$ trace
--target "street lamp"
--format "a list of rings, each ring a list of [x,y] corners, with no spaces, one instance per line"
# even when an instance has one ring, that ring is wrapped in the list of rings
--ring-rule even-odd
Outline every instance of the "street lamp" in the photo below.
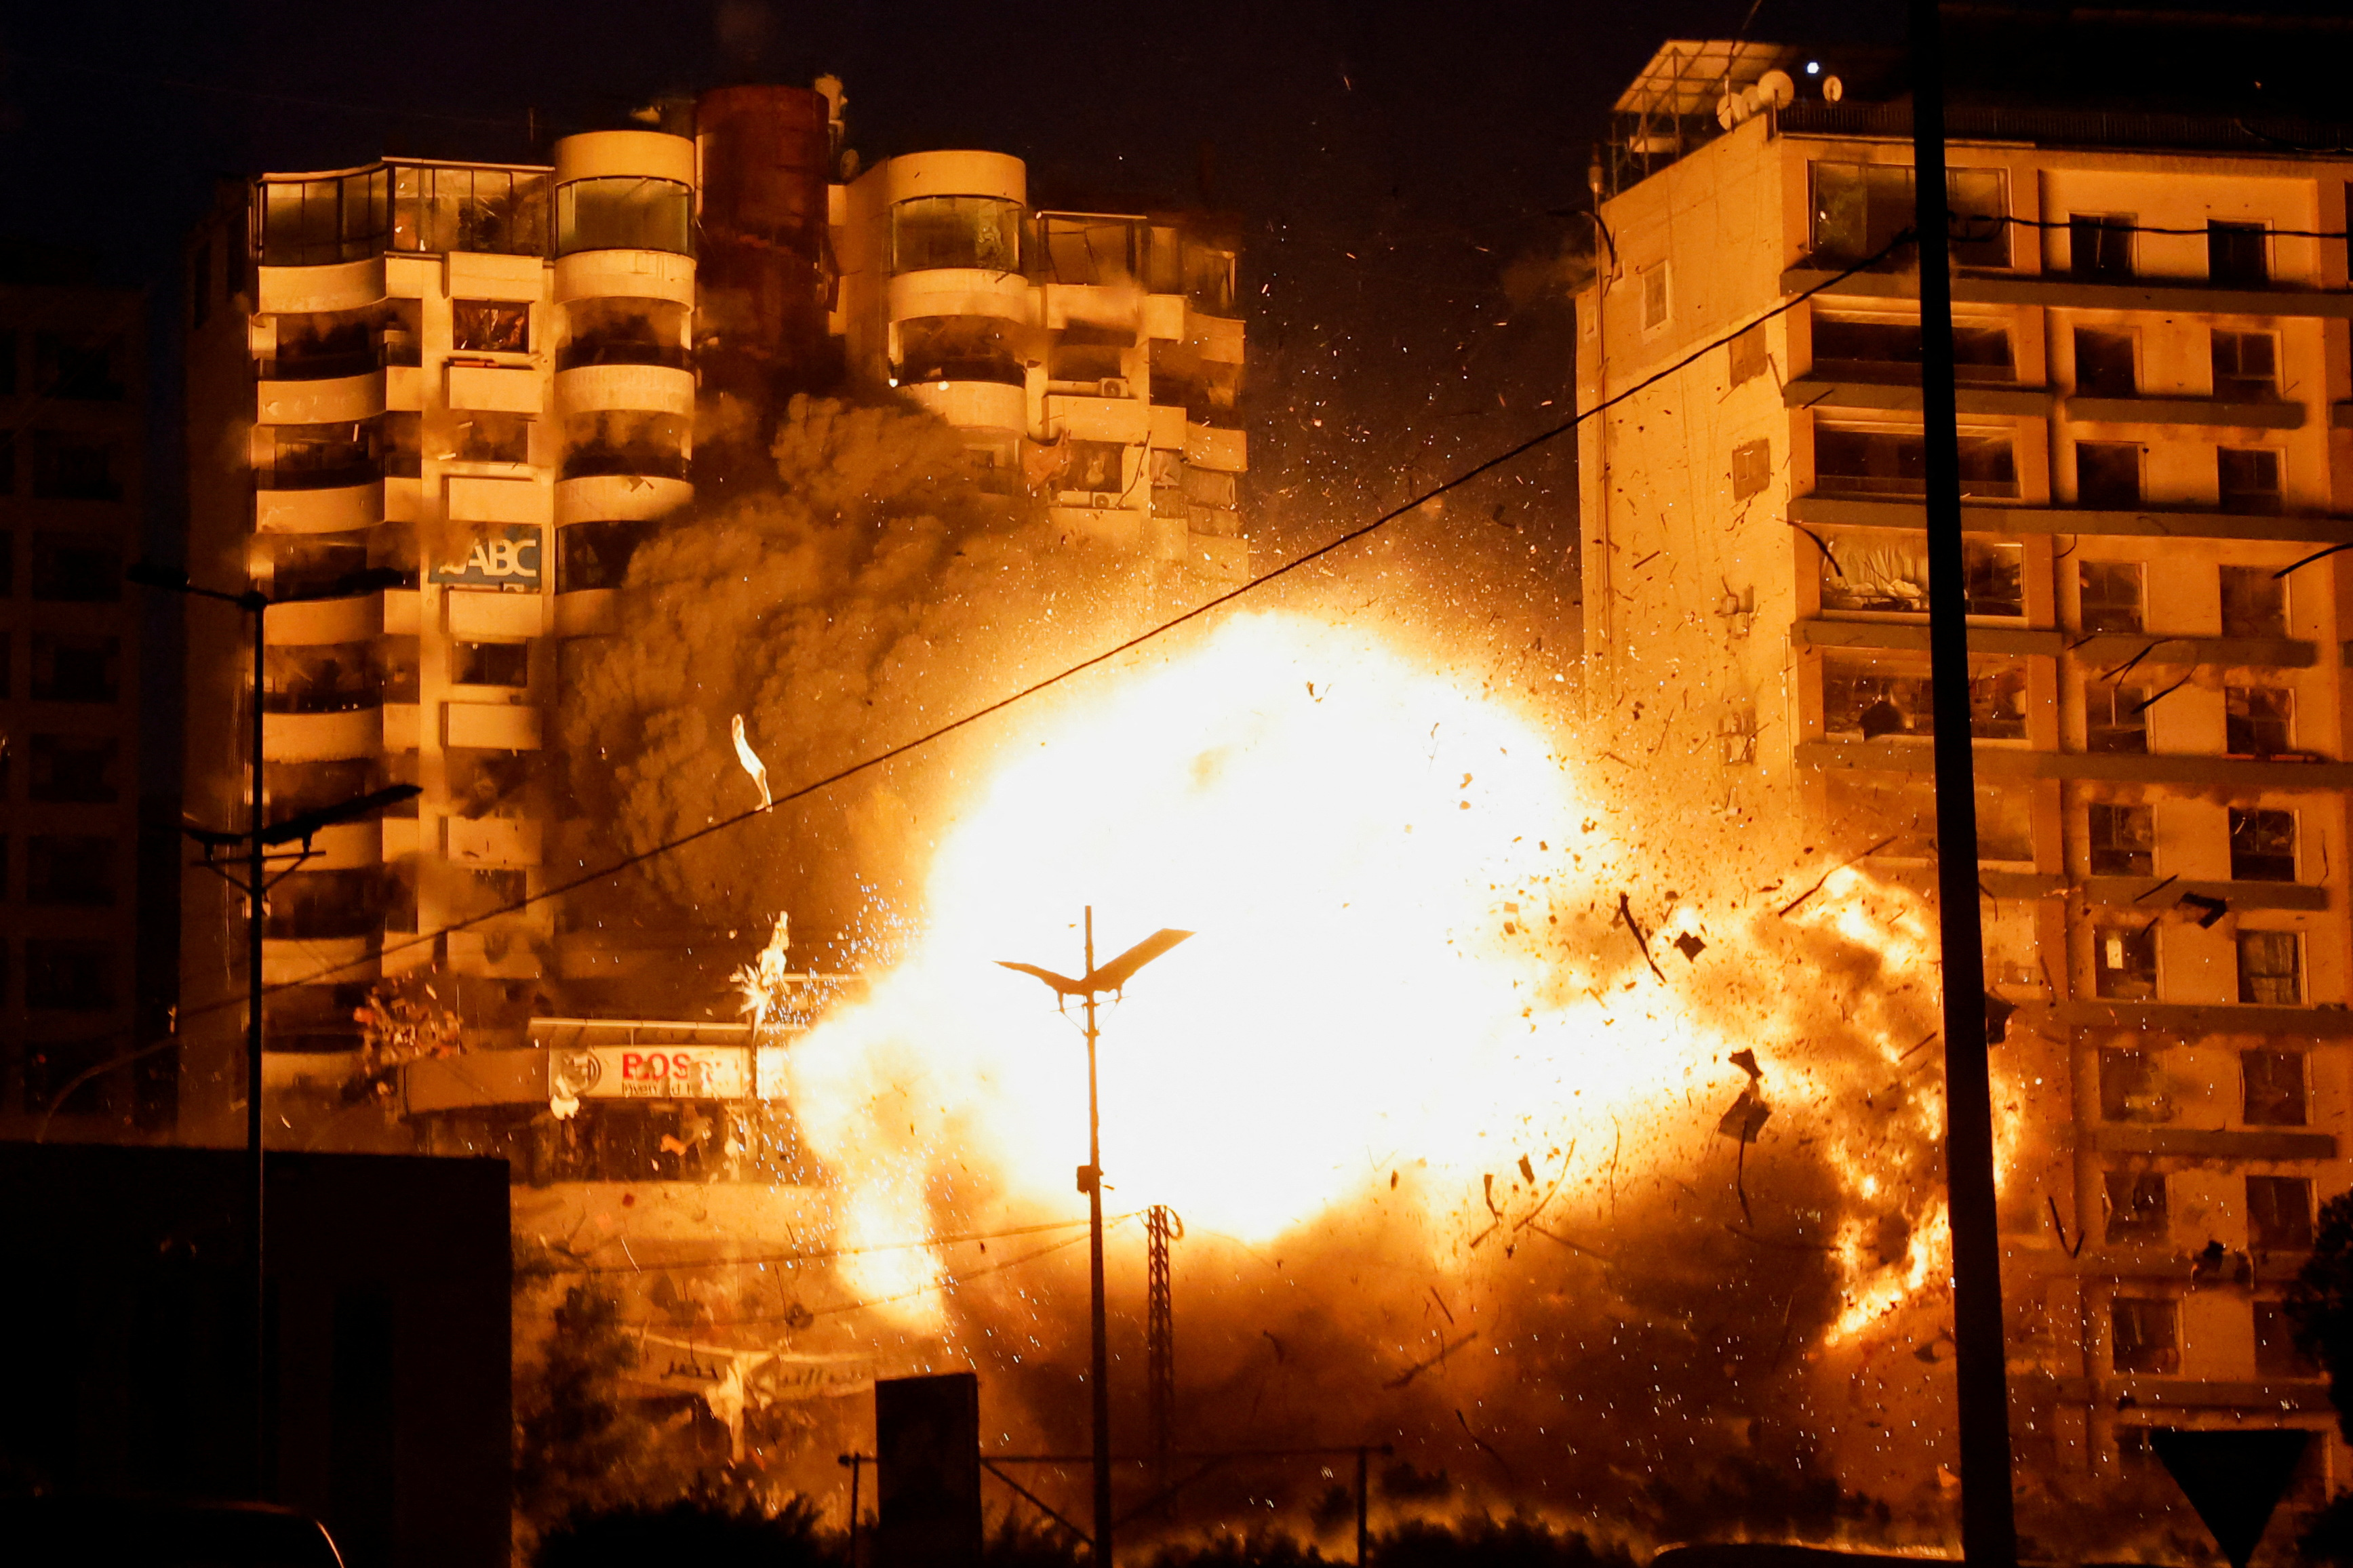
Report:
[[[268,826],[263,824],[265,612],[273,604],[349,596],[406,585],[406,574],[389,568],[363,569],[304,592],[271,597],[252,587],[237,593],[195,584],[185,571],[141,560],[125,568],[125,579],[139,585],[234,605],[252,617],[252,678],[248,826],[242,832],[185,828],[204,851],[204,865],[247,895],[248,905],[248,977],[247,1142],[250,1166],[254,1297],[255,1477],[257,1495],[268,1491],[266,1424],[261,1408],[268,1363],[264,1256],[265,1163],[262,1108],[263,1090],[264,899],[270,885],[268,851],[299,842],[301,847],[279,873],[281,878],[312,856],[311,839],[322,827],[379,812],[422,793],[416,784],[396,785]],[[218,856],[242,847],[245,877],[240,882]]]
[[[1089,1104],[1089,1162],[1078,1170],[1078,1185],[1090,1198],[1091,1365],[1094,1568],[1110,1568],[1112,1558],[1112,1514],[1107,1339],[1099,1105],[1097,1088],[1097,1002],[1103,992],[1119,993],[1138,970],[1195,933],[1162,929],[1100,968],[1095,965],[1092,905],[1084,910],[1084,973],[1076,979],[1031,964],[999,960],[1000,966],[1036,976],[1057,993],[1059,1011],[1065,1000],[1077,995],[1084,1002]]]

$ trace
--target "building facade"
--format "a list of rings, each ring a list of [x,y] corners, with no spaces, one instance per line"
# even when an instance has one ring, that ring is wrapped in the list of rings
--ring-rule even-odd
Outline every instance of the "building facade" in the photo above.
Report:
[[[2279,1300],[2310,1250],[2317,1205],[2352,1185],[2347,685],[2353,542],[2353,375],[2345,227],[2353,162],[2226,116],[2105,116],[1957,103],[1949,124],[1958,412],[1988,982],[2018,1008],[1995,1068],[2018,1102],[2003,1118],[2002,1231],[2021,1464],[2111,1479],[2144,1461],[2154,1426],[2332,1426],[2325,1387],[2294,1346]],[[1909,107],[1841,92],[1826,61],[1771,45],[1670,44],[1620,103],[1620,138],[1594,176],[1608,241],[1578,303],[1580,408],[1700,356],[1583,426],[1580,454],[1588,689],[1603,730],[1652,740],[1672,709],[1701,721],[1686,776],[1694,808],[1795,831],[1887,877],[1929,886],[1934,863],[1916,258],[1894,239],[1912,220]]]

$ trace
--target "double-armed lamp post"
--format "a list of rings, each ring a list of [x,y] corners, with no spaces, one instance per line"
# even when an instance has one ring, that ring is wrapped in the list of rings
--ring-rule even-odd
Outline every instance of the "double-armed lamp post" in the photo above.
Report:
[[[1090,1198],[1091,1363],[1093,1549],[1095,1568],[1111,1568],[1113,1542],[1106,1303],[1097,1063],[1099,1033],[1096,1006],[1103,993],[1119,993],[1137,971],[1194,933],[1164,928],[1099,968],[1094,962],[1092,905],[1084,912],[1084,972],[1075,979],[1036,965],[999,960],[1001,966],[1035,976],[1055,991],[1059,1003],[1074,996],[1083,999],[1087,1063],[1089,1140],[1088,1163],[1078,1170],[1078,1185]]]

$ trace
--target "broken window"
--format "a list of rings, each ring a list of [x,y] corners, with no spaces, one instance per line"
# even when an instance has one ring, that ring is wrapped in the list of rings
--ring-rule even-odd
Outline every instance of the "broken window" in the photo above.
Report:
[[[344,941],[374,934],[383,929],[385,877],[381,868],[359,869],[304,870],[288,875],[272,888],[266,908],[265,935],[277,940],[314,941]]]
[[[2163,1174],[2146,1172],[2108,1171],[2103,1173],[2106,1213],[2105,1232],[2108,1242],[2161,1242],[2166,1239],[2169,1224],[2167,1179]]]
[[[1909,165],[1817,162],[1811,165],[1814,201],[1813,249],[1825,258],[1856,262],[1879,255],[1915,222],[1915,179]],[[1953,260],[1960,266],[2006,268],[2010,264],[2005,177],[2000,170],[1947,169],[1948,222]]]
[[[1970,710],[1970,734],[1977,739],[2025,739],[2026,730],[2027,676],[2023,667],[2007,666],[1972,674],[1969,684]]]
[[[422,310],[420,299],[396,298],[385,301],[377,329],[383,363],[388,366],[417,367],[422,364]]]
[[[629,249],[693,255],[692,192],[684,183],[642,176],[605,176],[571,181],[557,188],[555,195],[555,253],[559,256],[600,249]]]
[[[263,795],[269,817],[290,816],[353,799],[382,787],[385,782],[377,759],[350,759],[311,762],[264,762]],[[404,807],[395,807],[388,815],[414,816],[417,811],[413,800]]]
[[[2242,1120],[2251,1126],[2304,1126],[2307,1120],[2306,1065],[2304,1052],[2256,1049],[2239,1052],[2242,1080]]]
[[[341,535],[287,538],[275,542],[272,567],[272,591],[277,596],[314,598],[334,595],[343,584],[368,566],[368,550],[364,532]]]
[[[1670,316],[1669,264],[1662,259],[1640,270],[1639,277],[1641,309],[1641,325],[1646,332],[1664,326]]]
[[[120,543],[110,536],[38,530],[32,538],[31,592],[35,601],[63,603],[111,603],[121,598],[123,568]]]
[[[380,416],[378,426],[382,468],[386,478],[421,478],[421,415],[417,411],[391,411]]]
[[[2228,814],[2232,879],[2235,880],[2293,882],[2296,879],[2296,814],[2291,810],[2231,807]]]
[[[391,223],[392,248],[405,252],[498,254],[543,256],[548,253],[548,174],[539,171],[397,164],[392,168]]]
[[[2220,570],[2222,630],[2225,637],[2266,639],[2284,639],[2290,636],[2286,610],[2287,583],[2269,567],[2223,565]]]
[[[2261,224],[2209,221],[2207,231],[2210,281],[2227,287],[2258,289],[2267,287],[2270,280],[2266,228]]]
[[[555,364],[558,371],[597,365],[653,365],[679,369],[690,368],[691,361],[686,345],[689,308],[673,302],[635,299],[596,299],[572,301],[564,312],[566,339],[557,350]]]
[[[532,418],[517,413],[471,411],[456,419],[452,427],[453,440],[449,458],[458,461],[515,464],[528,463]]]
[[[566,479],[607,475],[686,479],[691,420],[683,416],[623,411],[604,411],[566,416],[564,432],[566,447],[560,476]]]
[[[116,637],[36,632],[32,639],[31,696],[35,701],[111,703],[120,694],[121,642]]]
[[[2097,754],[2147,754],[2147,707],[2151,700],[2151,689],[2144,685],[2094,681],[2085,684],[2086,752]]]
[[[2031,800],[2024,791],[1979,785],[1975,791],[1978,858],[1983,861],[2031,864],[2033,858]]]
[[[2219,504],[2223,511],[2256,515],[2274,515],[2282,511],[2284,503],[2280,452],[2272,448],[2239,448],[2221,447],[2217,448],[2218,489]]]
[[[2180,1369],[2177,1307],[2172,1300],[2117,1295],[2112,1302],[2112,1358],[2115,1370],[2120,1373],[2174,1374]]]
[[[33,835],[26,840],[26,900],[33,905],[64,907],[105,907],[116,902],[114,839],[101,836]]]
[[[2223,401],[2259,402],[2273,399],[2277,394],[2276,342],[2273,334],[2215,330],[2211,336],[2214,397]]]
[[[2250,931],[2242,929],[2236,935],[2239,978],[2238,998],[2241,1004],[2291,1006],[2302,1005],[2299,933],[2292,931]]]
[[[37,938],[26,942],[25,972],[25,1003],[32,1010],[103,1011],[115,1005],[114,944],[102,941]]]
[[[625,583],[631,560],[638,548],[659,530],[659,520],[569,522],[557,530],[559,593],[619,588]]]
[[[383,475],[378,458],[380,432],[376,420],[327,424],[268,426],[256,428],[252,438],[254,480],[258,489],[271,490],[339,489],[373,482]]]
[[[41,499],[119,500],[123,496],[113,437],[96,433],[40,430],[33,434],[33,495]]]
[[[1063,214],[1041,214],[1039,217],[1038,274],[1043,281],[1071,285],[1113,285],[1131,282],[1141,275],[1145,225],[1137,220],[1113,216]]]
[[[2138,443],[2080,441],[2074,444],[2078,505],[2089,509],[2133,509],[2142,504],[2142,447]]]
[[[1732,473],[1733,491],[1735,501],[1746,500],[1765,490],[1770,482],[1771,464],[1769,439],[1758,439],[1736,445],[1732,451]]]
[[[2321,1376],[2321,1368],[2303,1351],[2296,1338],[2296,1324],[2282,1300],[2259,1299],[2252,1303],[2255,1348],[2255,1370],[2263,1377],[2310,1378]]]
[[[292,381],[343,378],[373,372],[379,365],[382,330],[380,311],[373,307],[359,310],[278,314],[274,351],[265,356],[257,370],[261,379]]]
[[[1765,326],[1761,321],[1735,336],[1727,346],[1729,380],[1731,385],[1737,386],[1766,373],[1768,363]]]
[[[1827,735],[1874,740],[1885,737],[1926,736],[1933,733],[1933,702],[1929,678],[1890,672],[1866,666],[1838,661],[1824,661],[1824,729]]]
[[[282,713],[325,713],[355,711],[380,704],[380,680],[370,648],[364,643],[273,647],[265,652],[263,705],[265,711]]]
[[[1812,325],[1812,342],[1816,375],[1860,372],[1867,376],[1894,368],[1909,373],[1904,379],[1915,377],[1923,357],[1922,331],[1917,321],[1854,320],[1817,315]],[[1981,382],[2010,380],[2014,374],[2010,335],[2006,325],[1956,322],[1953,327],[1955,370],[1957,379]]]
[[[37,802],[69,804],[111,804],[119,797],[115,774],[119,744],[113,737],[37,734],[31,738],[30,795]]]
[[[1063,442],[1063,465],[1054,485],[1058,492],[1090,497],[1092,504],[1119,505],[1125,490],[1124,460],[1128,447],[1119,442],[1069,438]],[[1075,504],[1091,504],[1086,500]]]
[[[1875,431],[1817,426],[1815,464],[1818,489],[1831,492],[1920,496],[1926,491],[1926,441],[1919,431]],[[1961,489],[1964,498],[2015,497],[2018,492],[2012,447],[2008,437],[1964,435],[1958,437]]]
[[[530,352],[530,306],[525,303],[490,300],[457,300],[452,301],[452,347],[459,352],[523,353]]]
[[[1015,343],[1013,324],[991,316],[943,316],[909,319],[896,325],[899,354],[891,374],[901,384],[934,382],[981,382],[1018,386],[1025,384],[1025,368]]]
[[[35,335],[35,385],[40,395],[61,400],[120,401],[127,395],[122,375],[123,342],[118,335],[42,331]]]
[[[260,232],[260,264],[267,267],[318,266],[359,260],[379,253],[389,233],[388,173],[380,167],[348,174],[302,180],[259,181],[257,205]]]
[[[1205,315],[1229,319],[1236,314],[1238,254],[1234,248],[1188,239],[1184,249],[1184,289],[1189,304]]]
[[[2224,687],[2227,754],[2262,758],[2292,751],[2294,693],[2287,688],[2228,685]]]
[[[1230,472],[1188,467],[1184,469],[1181,489],[1187,500],[1197,505],[1222,509],[1233,509],[1237,504],[1238,476]]]
[[[2131,397],[2137,394],[2136,339],[2132,331],[2079,327],[2074,330],[2075,390],[2081,395],[2105,397]]]
[[[2094,804],[2088,809],[2089,869],[2093,876],[2143,877],[2153,875],[2153,810],[2147,805]]]
[[[521,688],[528,685],[529,647],[527,643],[495,643],[459,642],[452,644],[451,678],[454,684]]]
[[[2309,1250],[2314,1238],[2313,1187],[2310,1179],[2300,1177],[2251,1175],[2245,1178],[2248,1239],[2250,1247],[2269,1250]]]
[[[2017,617],[2024,615],[2022,584],[2022,545],[2012,542],[1998,542],[1964,539],[1963,551],[1968,614],[1974,616]]]
[[[2093,932],[2094,992],[2097,997],[2109,1000],[2154,1001],[2158,996],[2157,936],[2154,923],[2144,925],[2100,925]]]
[[[2143,608],[2144,566],[2138,562],[2090,561],[2078,563],[2081,629],[2093,632],[2138,632],[2144,629]]]
[[[1823,610],[1849,613],[1926,613],[1928,577],[1925,536],[1892,533],[1838,534],[1816,553]],[[1971,538],[1963,542],[1967,612],[1973,616],[2015,617],[2022,615],[2022,545]]]
[[[2119,279],[2132,277],[2134,218],[2127,215],[2073,215],[2069,219],[2070,272],[2075,278],[2092,279]]]

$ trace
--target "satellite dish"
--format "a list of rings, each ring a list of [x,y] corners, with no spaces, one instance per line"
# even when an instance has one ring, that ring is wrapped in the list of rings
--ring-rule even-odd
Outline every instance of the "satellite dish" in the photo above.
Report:
[[[1825,101],[1835,103],[1841,100],[1843,92],[1842,83],[1840,78],[1833,74],[1823,79],[1821,85],[1821,93]]]
[[[1794,79],[1785,71],[1777,68],[1766,71],[1759,79],[1754,90],[1762,104],[1778,108],[1794,101],[1796,89]]]
[[[1719,100],[1716,110],[1716,115],[1720,127],[1728,132],[1744,117],[1744,109],[1737,96],[1728,92]]]

